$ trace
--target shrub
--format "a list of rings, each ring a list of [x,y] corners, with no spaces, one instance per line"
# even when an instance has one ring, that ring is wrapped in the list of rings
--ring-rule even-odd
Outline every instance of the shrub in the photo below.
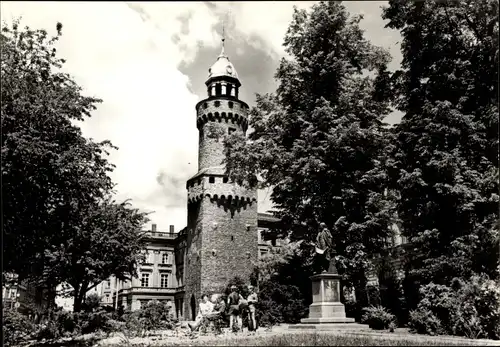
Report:
[[[298,287],[291,285],[283,285],[270,280],[264,282],[260,285],[258,310],[257,311],[257,318],[259,326],[271,326],[282,323],[296,323],[300,322],[300,319],[307,316],[308,308],[305,304]]]
[[[468,281],[454,279],[450,286],[438,285],[432,283],[420,288],[421,299],[416,309],[410,316],[409,324],[412,331],[429,334],[444,333],[475,338],[481,338],[500,339],[500,283],[488,279],[486,276],[474,276]]]
[[[457,307],[454,307],[451,314],[453,323],[451,327],[451,332],[457,335],[471,337],[481,337],[493,339],[500,339],[500,283],[489,279],[485,276],[475,276],[466,282],[456,280],[457,294]]]
[[[415,333],[422,334],[434,335],[441,334],[443,330],[441,322],[431,310],[427,309],[420,308],[420,309],[410,311],[409,316],[408,326],[411,332]]]
[[[85,302],[83,303],[82,308],[84,312],[92,312],[99,309],[100,305],[101,299],[99,295],[95,293],[91,293],[93,294],[89,294],[85,299]]]
[[[307,316],[308,306],[312,298],[311,289],[311,282],[309,278],[312,274],[310,250],[307,246],[300,242],[285,242],[280,251],[273,250],[264,256],[260,258],[256,266],[256,272],[253,276],[254,280],[258,279],[259,285],[257,312],[256,315],[258,326],[270,326],[281,323],[299,323],[300,319]]]
[[[33,333],[34,329],[34,325],[28,318],[17,311],[17,309],[3,309],[3,324],[4,346],[8,347],[11,346],[17,346],[21,343],[30,339]]]
[[[81,312],[75,315],[75,319],[77,322],[79,329],[82,334],[87,334],[95,332],[100,331],[108,333],[113,331],[113,327],[110,322],[112,317],[112,314],[102,310],[95,312]]]
[[[365,313],[364,314],[361,319],[361,322],[369,325],[370,328],[377,330],[381,330],[388,329],[391,323],[395,323],[395,316],[387,311],[384,307],[380,306],[371,306],[363,309]]]
[[[144,336],[147,332],[160,329],[173,329],[177,321],[166,304],[167,303],[160,302],[156,300],[151,300],[147,305],[136,311],[124,314],[123,318],[125,322],[124,326],[127,332],[131,336]]]

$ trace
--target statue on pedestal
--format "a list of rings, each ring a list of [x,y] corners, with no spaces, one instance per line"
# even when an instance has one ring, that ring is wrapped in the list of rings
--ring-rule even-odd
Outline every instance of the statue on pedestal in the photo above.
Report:
[[[335,244],[332,235],[330,231],[327,227],[325,223],[320,223],[320,230],[316,238],[315,247],[315,254],[313,266],[314,266],[315,273],[328,273],[337,274],[337,271],[335,263]]]

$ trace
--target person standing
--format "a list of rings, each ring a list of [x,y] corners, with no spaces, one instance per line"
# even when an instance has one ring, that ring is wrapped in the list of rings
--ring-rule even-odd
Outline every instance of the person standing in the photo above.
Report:
[[[256,305],[258,301],[258,296],[254,289],[255,288],[251,285],[248,286],[249,293],[248,298],[247,297],[249,316],[248,314],[249,320],[249,330],[252,331],[256,331],[257,329],[256,316]]]
[[[240,310],[239,305],[242,298],[238,292],[237,287],[233,285],[231,288],[231,292],[228,297],[228,303],[230,319],[230,323],[229,325],[230,331],[239,330],[241,326],[241,322],[242,320],[240,314]],[[238,326],[234,327],[235,320],[237,325]]]

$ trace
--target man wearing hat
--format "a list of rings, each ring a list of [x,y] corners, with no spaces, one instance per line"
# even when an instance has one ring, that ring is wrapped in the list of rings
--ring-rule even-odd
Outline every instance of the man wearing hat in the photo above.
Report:
[[[249,318],[249,330],[252,331],[256,331],[257,327],[256,320],[256,304],[258,300],[258,298],[257,294],[254,290],[254,287],[251,285],[248,286],[249,294],[247,300],[248,304]]]

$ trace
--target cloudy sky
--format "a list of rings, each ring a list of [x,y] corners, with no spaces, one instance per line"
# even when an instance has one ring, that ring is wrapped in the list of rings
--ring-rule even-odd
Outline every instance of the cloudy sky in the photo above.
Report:
[[[150,224],[155,222],[160,230],[167,230],[169,225],[175,225],[176,231],[186,226],[187,217],[185,181],[197,172],[198,138],[195,119],[195,104],[206,96],[205,82],[208,68],[212,65],[220,51],[222,21],[226,22],[226,51],[238,72],[242,85],[239,96],[252,107],[256,93],[273,92],[276,86],[273,76],[280,58],[286,55],[281,44],[292,15],[294,5],[300,8],[309,8],[315,2],[59,2],[15,2],[1,1],[1,19],[9,23],[13,18],[22,17],[22,26],[27,25],[34,29],[43,28],[54,34],[57,21],[63,23],[63,34],[58,45],[59,55],[67,60],[65,68],[84,89],[85,94],[103,99],[93,117],[82,124],[84,135],[99,140],[109,139],[119,148],[109,159],[117,166],[112,178],[117,184],[118,199],[131,198],[135,206],[147,211],[153,211]],[[361,24],[366,36],[375,44],[389,49],[393,57],[390,69],[397,69],[401,60],[398,32],[385,28],[380,13],[385,1],[353,1],[343,3],[351,13],[365,14]],[[259,193],[259,211],[264,212],[271,207],[266,190]],[[395,112],[386,119],[391,123],[398,122],[401,116]]]

